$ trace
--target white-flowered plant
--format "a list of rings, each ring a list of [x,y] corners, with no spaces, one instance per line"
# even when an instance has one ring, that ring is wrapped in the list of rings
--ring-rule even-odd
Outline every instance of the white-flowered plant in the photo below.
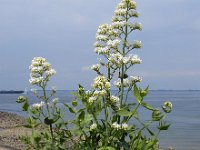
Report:
[[[41,101],[30,105],[27,98],[20,96],[17,101],[18,103],[22,103],[22,107],[24,112],[25,110],[28,114],[28,127],[33,129],[32,130],[32,136],[30,137],[26,136],[22,136],[21,139],[23,141],[27,144],[27,149],[48,149],[52,150],[57,149],[62,150],[66,149],[65,142],[67,141],[63,141],[63,136],[68,136],[68,133],[62,131],[67,129],[67,127],[62,117],[63,117],[60,110],[60,107],[58,106],[59,100],[58,98],[55,98],[56,88],[52,87],[50,94],[48,94],[46,89],[49,81],[50,81],[51,77],[56,74],[56,72],[52,67],[50,63],[44,58],[40,57],[35,57],[32,61],[30,67],[29,66],[30,72],[30,76],[29,83],[40,88],[38,89],[31,89],[32,93]],[[40,125],[44,126],[43,127],[43,128],[40,132],[36,127]]]
[[[163,113],[160,109],[155,108],[144,101],[145,96],[148,94],[148,87],[144,89],[139,88],[137,84],[142,81],[142,77],[132,74],[134,73],[131,69],[136,65],[141,63],[142,61],[135,51],[143,46],[141,40],[133,40],[131,34],[136,30],[141,31],[142,27],[141,23],[137,22],[136,19],[139,15],[136,9],[136,2],[129,0],[122,0],[116,8],[111,24],[103,24],[98,27],[96,35],[96,41],[94,44],[95,49],[94,51],[101,57],[98,64],[92,65],[91,69],[97,73],[97,77],[93,79],[92,87],[93,89],[88,93],[80,84],[79,87],[77,99],[81,100],[84,107],[79,110],[76,114],[77,118],[75,128],[79,130],[80,138],[84,137],[85,141],[79,141],[76,148],[87,147],[87,149],[96,149],[100,150],[109,149],[123,150],[142,149],[155,150],[159,148],[157,135],[150,128],[151,124],[154,122],[158,123],[158,134],[161,130],[165,130],[170,126],[163,121],[165,115]],[[139,114],[138,109],[141,107],[152,112],[152,117],[147,121],[142,121],[142,118]],[[164,112],[169,113],[172,107],[169,103],[165,103],[162,108]],[[128,97],[130,97],[130,92],[133,93],[135,100],[129,101]],[[110,89],[117,89],[116,93]]]
[[[46,91],[47,84],[51,78],[56,72],[45,58],[39,57],[34,58],[30,67],[30,83],[41,88],[43,94],[39,96],[39,91],[35,89],[31,90],[42,101],[38,103],[33,104],[29,107],[27,98],[23,97],[18,97],[18,102],[23,104],[22,106],[23,110],[28,112],[29,116],[28,122],[33,131],[32,138],[23,137],[23,139],[28,146],[27,149],[38,149],[61,150],[69,149],[72,150],[159,150],[159,145],[158,134],[163,130],[167,130],[170,125],[166,123],[165,118],[166,114],[172,111],[172,103],[168,101],[163,104],[162,109],[154,107],[145,102],[145,98],[148,93],[148,87],[142,89],[138,87],[138,83],[142,81],[141,77],[137,75],[131,69],[142,62],[136,50],[142,48],[142,42],[139,40],[133,40],[131,36],[134,30],[142,31],[142,25],[135,20],[139,15],[136,9],[136,2],[132,0],[121,0],[114,13],[111,24],[103,24],[98,27],[96,35],[96,41],[94,44],[94,51],[102,58],[98,58],[99,63],[91,66],[91,70],[95,71],[97,75],[94,79],[91,86],[91,90],[85,90],[83,86],[79,85],[78,91],[74,93],[75,97],[70,104],[64,102],[64,107],[68,109],[65,113],[70,113],[72,119],[65,121],[58,105],[58,99],[53,97],[57,90],[53,87],[49,97]],[[49,131],[37,133],[35,127],[41,124],[46,124]],[[144,119],[140,112],[146,108],[152,116],[148,119]],[[131,92],[134,98],[130,97]]]

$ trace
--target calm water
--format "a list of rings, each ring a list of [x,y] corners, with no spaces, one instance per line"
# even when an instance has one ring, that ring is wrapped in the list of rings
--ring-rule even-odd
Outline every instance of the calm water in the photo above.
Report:
[[[171,125],[170,129],[166,132],[162,132],[160,135],[160,145],[163,147],[173,146],[177,150],[200,150],[200,91],[150,91],[149,96],[144,100],[156,107],[160,107],[164,102],[170,100],[173,104],[173,109],[172,113],[168,115],[167,120]],[[3,111],[16,113],[22,116],[26,116],[21,110],[20,105],[15,102],[19,95],[13,94],[0,94],[0,111]],[[57,95],[60,101],[65,102],[70,102],[73,97],[69,94],[73,91],[57,91]],[[27,95],[29,98],[29,100],[32,100],[31,103],[37,102],[36,98],[29,91]],[[142,112],[143,116],[148,116],[147,112]],[[130,101],[132,100],[131,95],[128,100]]]

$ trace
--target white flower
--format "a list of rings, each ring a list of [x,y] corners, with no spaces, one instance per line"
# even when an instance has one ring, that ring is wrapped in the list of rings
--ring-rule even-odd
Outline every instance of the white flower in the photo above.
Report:
[[[108,24],[103,24],[99,26],[97,32],[97,34],[105,34],[109,31],[110,27],[110,25]]]
[[[116,122],[115,121],[112,125],[112,127],[118,130],[122,127]]]
[[[34,103],[32,106],[32,108],[36,109],[41,110],[45,104],[42,100],[40,103]]]
[[[100,90],[105,89],[110,89],[110,84],[107,80],[103,75],[100,75],[96,77],[93,82],[92,87],[95,88],[99,88]]]
[[[130,84],[130,82],[128,78],[124,79],[123,78],[123,83],[124,87],[128,87]]]
[[[34,85],[39,85],[43,82],[45,82],[49,81],[50,77],[54,75],[55,73],[56,75],[56,71],[55,70],[51,68],[51,64],[48,62],[47,62],[45,58],[39,57],[35,57],[32,61],[32,62],[29,68],[30,70],[30,77],[29,82]]]
[[[118,16],[125,16],[127,12],[127,9],[125,8],[119,8],[115,10],[115,15]]]
[[[99,93],[100,96],[104,96],[108,93],[107,92],[106,90],[103,90],[99,91]]]
[[[122,9],[126,8],[126,3],[122,2],[120,2],[117,7],[117,9]]]
[[[110,99],[112,103],[116,103],[119,102],[119,97],[112,95],[111,95]]]
[[[123,56],[119,53],[112,53],[108,59],[108,60],[114,64],[119,67],[122,65],[124,60],[123,61]]]
[[[137,30],[135,29],[139,30],[142,30],[142,24],[140,23],[129,23],[129,27],[133,30]]]
[[[88,89],[85,93],[88,95],[90,95],[92,92],[89,90]]]
[[[95,71],[99,71],[100,65],[101,64],[94,64],[96,65],[92,65],[91,69]]]
[[[128,64],[130,61],[130,57],[123,57],[123,62],[124,64]]]
[[[116,48],[120,43],[120,40],[119,39],[115,39],[113,40],[109,40],[107,43],[108,47],[112,48]]]
[[[96,97],[101,96],[105,96],[107,93],[107,91],[103,89],[103,90],[98,91],[96,90],[94,91],[93,96]]]
[[[90,127],[90,131],[95,130],[97,128],[97,124],[95,123],[93,123]]]
[[[116,81],[114,81],[114,85],[119,88],[121,87],[121,80],[119,79]]]
[[[46,71],[46,75],[48,76],[52,76],[56,74],[56,71],[53,69],[49,69],[51,70]]]
[[[96,35],[96,39],[102,41],[104,41],[108,40],[108,36],[104,35]]]
[[[132,64],[140,64],[142,61],[139,57],[138,55],[132,55],[134,56],[130,56],[130,60]]]
[[[95,52],[98,54],[107,54],[109,52],[109,48],[107,46],[105,47],[97,47],[95,48]]]
[[[127,22],[125,21],[115,21],[117,22],[113,22],[111,26],[113,26],[111,27],[115,29],[116,28],[121,28],[127,25]]]
[[[134,83],[143,81],[142,80],[142,78],[138,76],[130,76],[130,80]]]
[[[142,42],[141,41],[137,41],[135,40],[133,44],[133,47],[136,48],[141,48],[142,46]]]
[[[43,77],[39,77],[37,78],[31,78],[30,77],[29,82],[34,85],[35,83],[36,85],[39,84],[43,82]]]
[[[122,123],[121,127],[123,130],[127,130],[129,126],[127,125],[129,124],[123,123]]]
[[[129,14],[130,17],[138,17],[139,15],[139,13],[135,10],[129,10],[128,14]]]
[[[92,103],[97,100],[97,97],[95,96],[91,96],[90,98],[89,96],[88,103]]]
[[[114,85],[119,88],[121,87],[122,83],[121,79],[119,77],[117,81],[114,81]],[[123,85],[124,87],[128,87],[130,84],[130,82],[128,78],[124,79],[123,80]]]

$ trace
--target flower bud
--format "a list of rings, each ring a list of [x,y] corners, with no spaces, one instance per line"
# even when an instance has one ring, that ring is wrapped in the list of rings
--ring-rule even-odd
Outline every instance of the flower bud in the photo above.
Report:
[[[163,109],[166,113],[170,113],[172,110],[173,105],[172,104],[170,101],[166,101],[163,105],[162,107]]]

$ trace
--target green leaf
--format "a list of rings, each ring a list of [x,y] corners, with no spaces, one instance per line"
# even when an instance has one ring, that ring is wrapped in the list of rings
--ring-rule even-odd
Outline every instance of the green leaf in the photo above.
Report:
[[[171,126],[170,125],[169,123],[168,125],[158,126],[158,129],[161,130],[169,130],[167,129]]]
[[[151,136],[154,136],[155,135],[148,127],[147,129]]]
[[[60,108],[58,107],[56,107],[56,113],[59,114],[60,114]]]
[[[160,110],[154,110],[152,113],[152,120],[154,121],[158,121],[162,119],[163,117],[163,116]]]
[[[83,121],[85,118],[85,112],[83,111],[79,114],[78,119],[79,121]]]
[[[73,100],[72,103],[72,104],[75,108],[78,104],[76,100]]]
[[[148,91],[149,87],[148,85],[144,90],[140,91],[142,92],[140,93],[142,97],[145,97],[148,93],[149,89]]]
[[[159,124],[160,125],[156,127],[160,130],[168,130],[168,129],[170,126],[170,124],[166,124],[166,121],[160,121]]]
[[[136,100],[140,103],[142,102],[142,98],[140,94],[140,90],[138,88],[136,84],[134,84],[134,93],[133,93]]]
[[[68,105],[66,104],[63,105],[67,108],[68,108],[71,113],[75,113],[75,110]]]
[[[22,109],[23,111],[27,111],[29,106],[28,102],[26,100],[22,105]]]
[[[39,143],[41,139],[41,137],[37,135],[35,136],[34,137],[34,141],[37,143]]]
[[[155,108],[147,103],[143,102],[142,101],[141,105],[149,110],[150,110],[154,111],[155,109]]]
[[[118,110],[117,113],[118,115],[127,117],[132,115],[132,112],[129,111],[124,109],[120,109],[122,110]]]

